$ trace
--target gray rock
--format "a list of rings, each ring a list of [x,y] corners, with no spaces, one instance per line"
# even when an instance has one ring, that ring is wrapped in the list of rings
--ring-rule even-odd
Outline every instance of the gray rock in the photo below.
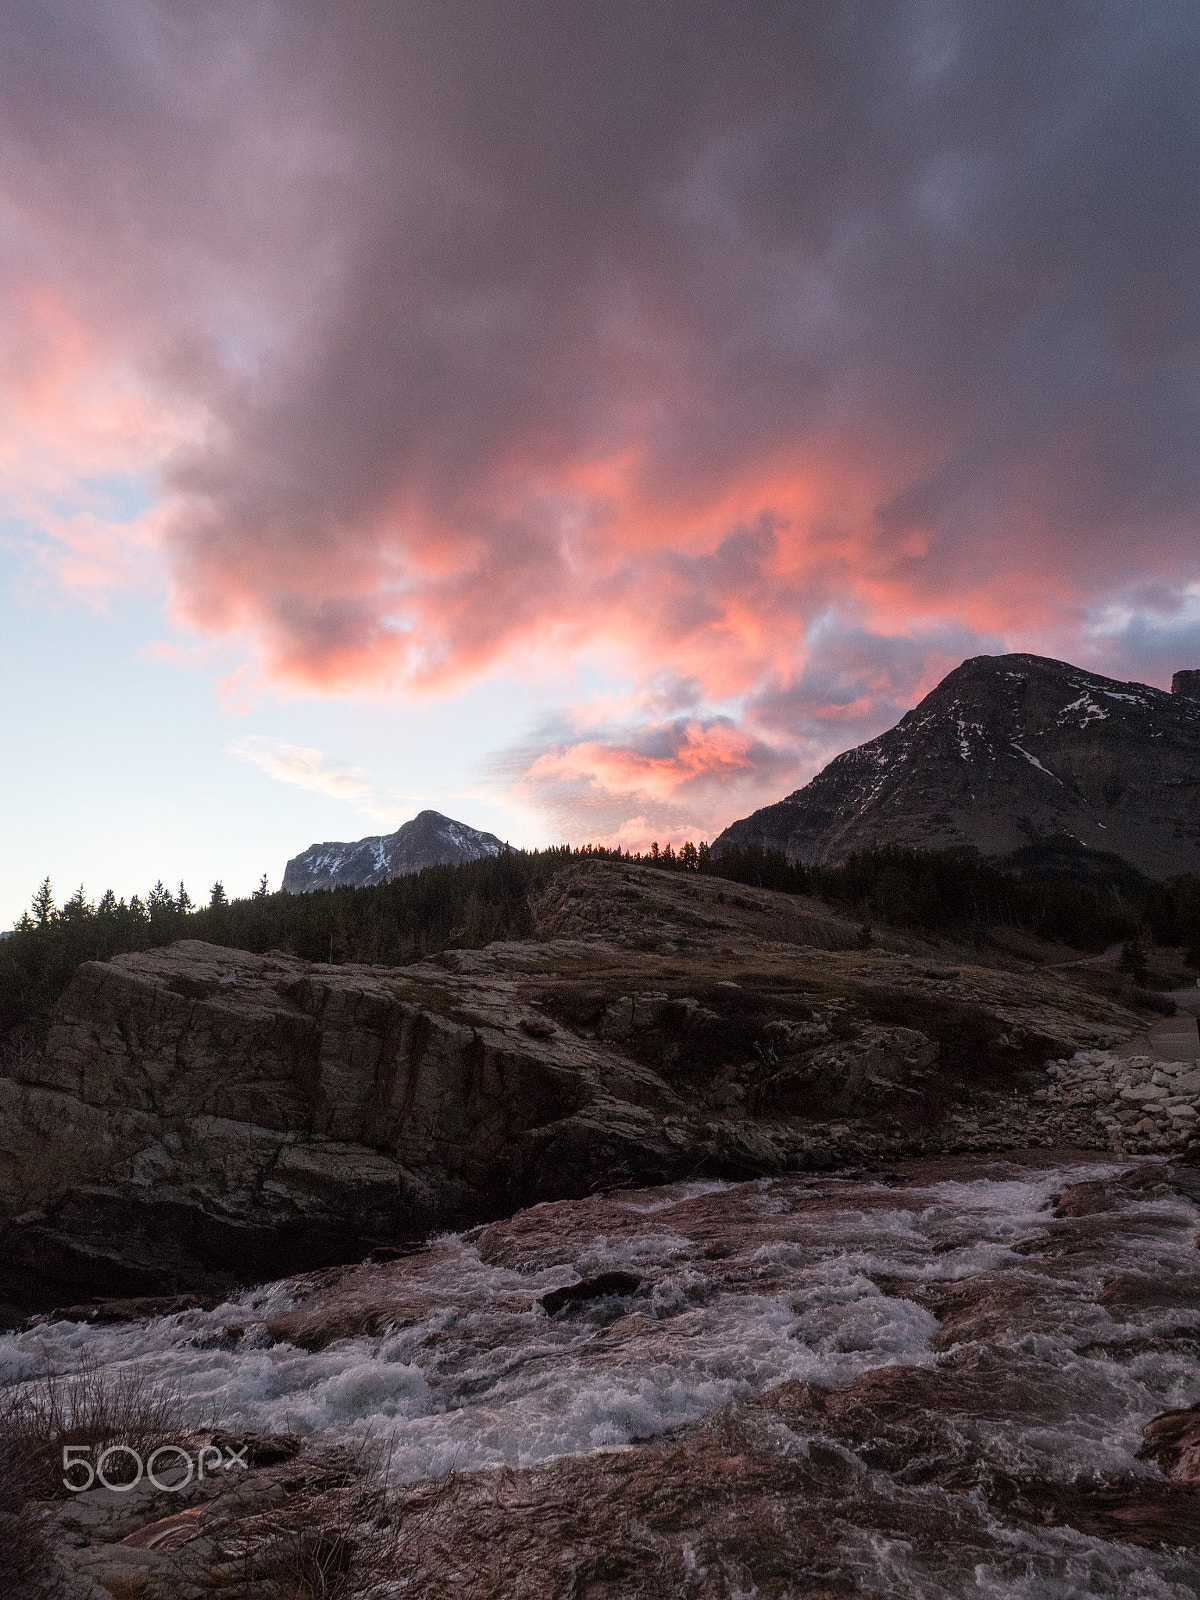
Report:
[[[436,1230],[467,1226],[536,1202],[694,1176],[738,1179],[919,1150],[1101,1139],[1087,1104],[1060,1113],[1078,1118],[1065,1139],[1058,1124],[1031,1123],[1028,1072],[1051,1054],[1064,1059],[1099,1031],[1131,1033],[1139,1019],[1052,976],[963,967],[953,997],[920,976],[906,956],[814,946],[815,913],[762,890],[699,916],[685,875],[640,871],[634,900],[624,870],[597,862],[557,876],[534,914],[555,933],[585,906],[589,926],[613,929],[613,938],[558,937],[451,952],[403,969],[323,965],[189,942],[79,967],[61,1001],[44,1050],[13,1063],[0,1084],[0,1257],[13,1301],[32,1311],[151,1295],[223,1295],[236,1285],[344,1262]],[[646,954],[643,927],[688,929],[689,960]]]

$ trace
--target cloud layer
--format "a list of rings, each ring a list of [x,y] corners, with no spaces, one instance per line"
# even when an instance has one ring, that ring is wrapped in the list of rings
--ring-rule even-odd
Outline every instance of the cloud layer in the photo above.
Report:
[[[355,802],[373,798],[375,789],[361,767],[331,767],[320,750],[271,739],[261,735],[251,735],[232,746],[229,753],[255,766],[272,778],[331,798]]]
[[[609,833],[658,813],[696,827],[877,730],[959,658],[985,649],[1031,648],[1160,678],[1200,650],[1193,600],[1200,498],[1200,236],[1197,232],[1199,16],[1187,0],[1061,0],[828,0],[667,5],[404,0],[278,3],[14,0],[0,78],[4,181],[0,265],[11,408],[27,442],[9,477],[144,470],[161,492],[145,534],[164,553],[177,617],[197,630],[244,638],[268,680],[317,691],[445,689],[518,659],[564,677],[582,656],[619,671],[634,697],[623,722],[577,705],[506,769],[555,816],[603,819]],[[111,578],[90,521],[76,582]],[[673,710],[660,704],[663,675],[691,687]]]

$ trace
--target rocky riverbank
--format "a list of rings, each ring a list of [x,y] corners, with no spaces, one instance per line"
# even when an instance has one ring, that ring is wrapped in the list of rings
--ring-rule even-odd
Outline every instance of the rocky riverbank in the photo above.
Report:
[[[1120,1154],[1183,1151],[1200,1148],[1200,1065],[1195,1061],[1157,1061],[1148,1056],[1122,1057],[1110,1051],[1077,1052],[1070,1060],[1056,1060],[1046,1064],[1051,1083],[1032,1097],[1048,1110],[1047,1126],[1063,1128],[1067,1112],[1090,1114],[1110,1149]]]
[[[1099,1063],[1145,1028],[1145,1017],[1056,973],[1020,971],[893,934],[864,951],[855,926],[811,901],[657,871],[597,863],[561,873],[536,908],[538,939],[447,953],[406,968],[312,965],[280,953],[257,956],[191,941],[80,968],[63,998],[45,1047],[11,1062],[0,1082],[0,1257],[16,1314],[95,1297],[193,1292],[210,1296],[281,1273],[332,1264],[510,1213],[528,1203],[696,1178],[731,1180],[916,1155],[1059,1143],[1110,1146],[1113,1135],[1075,1096],[1041,1098],[1047,1061]],[[1189,1088],[1162,1094],[1151,1080],[1138,1123],[1169,1114],[1171,1147],[1185,1148]]]
[[[40,1508],[66,1598],[277,1600],[303,1552],[321,1554],[329,1593],[352,1600],[731,1600],[736,1595],[812,1600],[1124,1600],[1191,1600],[1200,1584],[1200,1176],[1187,1166],[1048,1150],[901,1161],[874,1173],[794,1174],[733,1184],[713,1180],[547,1203],[383,1262],[330,1269],[246,1291],[219,1305],[100,1326],[63,1318],[0,1339],[0,1379],[19,1388],[46,1369],[92,1371],[108,1382],[135,1371],[182,1396],[191,1445],[218,1435],[224,1449],[247,1446],[248,1469],[171,1491],[61,1493]],[[384,1449],[383,1478],[363,1463],[367,1437]]]

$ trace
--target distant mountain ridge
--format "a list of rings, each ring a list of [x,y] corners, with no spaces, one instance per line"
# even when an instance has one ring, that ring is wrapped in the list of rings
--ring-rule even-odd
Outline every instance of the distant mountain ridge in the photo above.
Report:
[[[892,729],[834,759],[803,788],[727,828],[713,844],[772,848],[808,865],[835,863],[856,850],[887,844],[926,850],[964,849],[997,863],[1039,841],[1070,839],[1089,850],[1113,853],[1152,878],[1200,870],[1200,671],[1177,672],[1171,692],[1110,679],[1049,658],[1015,654],[972,658],[953,671]]]
[[[287,862],[282,887],[291,893],[303,893],[345,885],[360,887],[385,883],[389,879],[435,865],[455,865],[498,854],[506,847],[500,838],[426,809],[390,835],[368,837],[352,843],[330,842],[315,844]]]

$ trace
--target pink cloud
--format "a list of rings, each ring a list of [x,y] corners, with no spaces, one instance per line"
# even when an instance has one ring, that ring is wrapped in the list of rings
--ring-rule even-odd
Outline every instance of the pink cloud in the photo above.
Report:
[[[229,753],[255,766],[271,778],[339,800],[355,802],[373,799],[375,792],[374,785],[361,767],[332,767],[321,751],[253,734],[232,746]]]
[[[718,723],[705,726],[695,721],[639,731],[637,743],[619,744],[589,739],[539,755],[529,770],[526,782],[586,780],[613,792],[643,795],[660,801],[714,779],[722,788],[731,776],[742,778],[759,773],[765,757],[774,768],[783,761],[733,725]]]
[[[593,721],[581,706],[570,719],[540,731],[525,744],[502,753],[493,763],[492,776],[516,798],[547,818],[563,838],[633,846],[628,841],[711,836],[724,826],[730,804],[759,805],[791,780],[797,768],[792,752],[769,743],[732,719],[685,715],[665,720],[648,711],[620,722]]]

